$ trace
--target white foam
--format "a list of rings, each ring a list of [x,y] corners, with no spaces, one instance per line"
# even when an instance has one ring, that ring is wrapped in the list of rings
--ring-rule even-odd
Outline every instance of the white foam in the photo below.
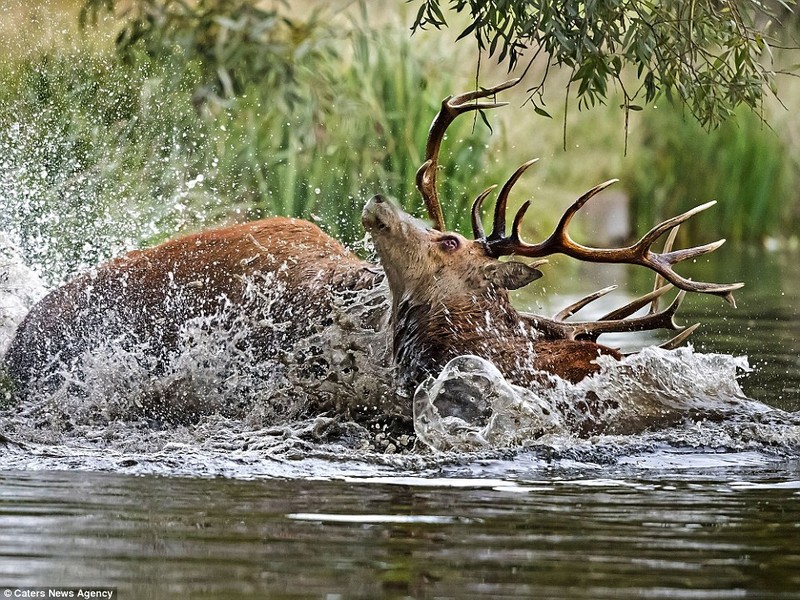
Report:
[[[0,356],[6,352],[17,327],[24,318],[32,306],[47,293],[47,288],[43,281],[24,261],[18,249],[6,233],[0,231]]]
[[[475,356],[458,357],[449,363],[437,378],[430,378],[419,386],[414,396],[414,425],[419,439],[437,451],[467,451],[540,445],[548,436],[601,435],[632,435],[654,430],[680,427],[687,423],[726,422],[740,430],[749,422],[749,435],[777,441],[768,433],[780,427],[780,439],[785,445],[800,444],[800,429],[795,418],[784,419],[781,412],[747,398],[737,382],[737,376],[750,370],[746,358],[696,352],[690,347],[669,351],[654,346],[618,361],[608,356],[598,358],[601,372],[576,384],[548,376],[529,388],[512,385],[490,362]],[[755,415],[762,420],[769,415],[771,424],[765,427],[751,421]],[[710,427],[716,437],[721,435],[719,428]]]

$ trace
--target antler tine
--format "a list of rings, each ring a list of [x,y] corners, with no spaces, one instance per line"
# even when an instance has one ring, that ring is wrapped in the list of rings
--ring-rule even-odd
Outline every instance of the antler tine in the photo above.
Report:
[[[643,236],[634,246],[648,249],[659,238],[666,232],[683,223],[696,214],[706,210],[717,203],[716,201],[711,201],[695,207],[681,214],[666,220],[654,227]]]
[[[473,90],[449,97],[447,100],[453,104],[462,104],[469,101],[490,96],[510,88],[517,84],[522,78],[513,78],[490,88],[482,88],[477,90]],[[500,106],[508,104],[506,103],[499,103]],[[490,106],[485,106],[482,108],[493,108]]]
[[[495,205],[492,231],[486,241],[491,245],[492,241],[504,239],[505,234],[505,227],[506,223],[505,219],[507,210],[507,203],[510,192],[513,187],[527,169],[540,160],[536,158],[528,161],[519,166],[502,187]]]
[[[743,287],[744,283],[722,284],[716,284],[700,282],[694,282],[679,275],[672,269],[672,265],[682,261],[700,256],[714,251],[725,243],[725,239],[695,247],[672,251],[665,243],[665,250],[662,254],[654,253],[650,250],[653,243],[665,233],[674,229],[693,216],[715,205],[717,201],[710,201],[663,222],[653,228],[631,247],[641,258],[641,264],[654,270],[667,280],[680,289],[721,296],[732,305],[736,306],[732,292]]]
[[[618,179],[611,179],[596,186],[585,193],[568,208],[562,216],[552,234],[543,242],[536,244],[529,244],[522,241],[519,231],[522,219],[531,202],[526,202],[519,210],[515,218],[511,237],[499,237],[488,241],[490,250],[495,257],[513,254],[531,257],[540,257],[560,252],[572,257],[572,252],[582,248],[586,250],[595,250],[581,246],[572,240],[566,230],[573,217],[589,200],[607,187],[618,181]]]
[[[508,104],[504,102],[471,102],[483,98],[492,96],[517,84],[521,78],[512,79],[490,88],[479,89],[448,97],[443,100],[439,111],[431,124],[426,145],[425,161],[418,170],[416,176],[416,185],[425,203],[428,214],[433,221],[436,229],[443,231],[445,227],[443,214],[436,187],[436,181],[438,166],[438,157],[442,141],[447,128],[457,116],[465,112],[501,107]]]
[[[692,325],[682,330],[682,331],[665,342],[659,345],[659,348],[667,350],[673,350],[681,345],[685,341],[700,327],[700,323],[696,323]],[[638,353],[638,351],[633,352],[626,352],[625,355],[627,356]]]
[[[678,275],[672,268],[676,263],[714,251],[723,244],[724,240],[686,249],[656,253],[651,250],[651,245],[666,232],[676,227],[696,214],[712,206],[715,202],[706,203],[659,224],[631,246],[610,249],[588,247],[577,243],[568,234],[567,227],[574,216],[591,198],[617,180],[613,179],[596,186],[584,194],[566,210],[552,234],[539,244],[527,244],[522,241],[519,234],[519,223],[528,205],[523,206],[515,220],[515,227],[511,236],[489,241],[489,251],[496,257],[512,254],[530,257],[541,257],[556,253],[561,253],[574,258],[591,262],[628,264],[644,266],[654,271],[679,289],[721,296],[735,307],[735,303],[732,292],[743,287],[744,283],[721,284],[696,282]]]
[[[637,317],[606,319],[602,319],[595,321],[577,321],[573,322],[561,320],[557,318],[549,319],[536,315],[523,313],[524,317],[530,321],[533,326],[547,335],[556,338],[595,340],[603,333],[647,331],[657,329],[684,330],[673,319],[686,293],[682,290],[668,307],[661,311]],[[601,290],[595,294],[600,294],[606,290]]]
[[[605,323],[599,332],[595,331],[596,327],[593,322],[577,323],[564,322],[566,326],[579,326],[579,331],[573,331],[573,335],[595,339],[602,333],[608,333],[609,322],[614,331],[627,331],[628,323],[633,320],[627,318],[648,304],[653,304],[674,286],[666,284],[599,318],[596,322]],[[631,330],[641,330],[661,328],[680,329],[674,322],[673,318],[686,292],[681,292],[670,307],[663,314],[656,311],[649,312],[647,316],[653,319],[652,322],[634,319],[636,328]],[[562,310],[552,318],[556,321],[563,321],[591,302],[605,295],[618,287],[613,285],[597,291],[581,299]],[[676,345],[686,339],[696,327],[692,327],[690,332],[683,336],[675,336],[670,342],[675,341]]]
[[[661,349],[672,350],[676,348],[681,344],[689,337],[700,327],[700,323],[695,323],[682,331],[677,335],[673,337],[659,346]]]
[[[477,197],[473,203],[471,211],[471,220],[473,232],[473,236],[475,240],[486,238],[480,215],[480,210],[485,199],[498,186],[495,184],[486,189]]]
[[[606,188],[620,180],[616,179],[611,179],[593,187],[576,200],[564,213],[558,223],[553,233],[542,243],[533,245],[527,244],[521,244],[521,250],[527,254],[544,250],[548,254],[553,253],[547,249],[552,246],[556,246],[573,247],[578,246],[570,237],[567,231],[567,227],[576,213],[593,197]]]
[[[616,177],[595,186],[586,192],[580,197],[567,209],[557,225],[555,230],[547,240],[541,244],[544,245],[548,243],[550,239],[557,240],[570,245],[576,245],[569,236],[566,230],[574,215],[592,198],[611,185],[619,181]]]
[[[646,294],[635,299],[629,303],[601,317],[600,320],[611,320],[624,318],[629,316],[648,304],[657,304],[658,299],[674,287],[672,284],[666,284]],[[651,310],[650,313],[651,315],[658,310]]]
[[[555,320],[562,321],[568,318],[592,302],[604,296],[617,288],[617,285],[611,285],[590,294],[569,305],[557,313],[553,318]]]
[[[665,310],[638,317],[633,317],[618,319],[601,320],[590,322],[581,322],[569,323],[574,327],[575,339],[583,339],[596,340],[602,333],[645,331],[659,329],[681,330],[684,328],[675,323],[674,317],[685,296],[686,292],[682,290]]]
[[[664,245],[662,252],[666,253],[671,251],[680,228],[680,225],[677,225],[670,230]],[[654,280],[653,291],[655,291],[662,287],[666,281],[659,273],[656,273]],[[653,298],[650,309],[650,314],[658,311],[660,295]]]

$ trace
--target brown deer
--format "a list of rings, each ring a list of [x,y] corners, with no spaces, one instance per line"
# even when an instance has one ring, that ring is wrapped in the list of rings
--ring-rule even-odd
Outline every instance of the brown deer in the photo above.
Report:
[[[379,288],[385,273],[391,297],[391,313],[385,335],[396,371],[400,402],[406,402],[418,383],[457,355],[474,354],[493,361],[511,381],[523,385],[548,373],[575,382],[598,370],[595,361],[600,353],[620,357],[617,351],[595,342],[602,332],[679,329],[672,319],[685,290],[720,295],[732,301],[731,292],[743,284],[714,284],[689,281],[673,271],[673,264],[715,250],[722,242],[683,250],[654,253],[650,248],[657,239],[709,205],[704,205],[658,225],[635,244],[621,249],[592,249],[573,242],[566,230],[571,218],[592,197],[613,182],[605,182],[586,193],[566,211],[554,233],[540,244],[526,244],[520,237],[520,223],[530,203],[525,203],[515,216],[510,235],[506,235],[505,214],[510,189],[533,161],[523,164],[501,189],[495,208],[492,233],[485,235],[479,214],[483,202],[493,187],[479,195],[472,209],[474,241],[446,230],[436,188],[439,148],[448,125],[463,112],[499,107],[504,103],[476,101],[511,87],[516,81],[447,98],[433,122],[417,183],[433,225],[429,227],[378,195],[369,200],[361,217],[375,244],[383,269],[361,259],[308,221],[278,217],[204,231],[119,257],[75,278],[46,296],[21,323],[4,360],[20,398],[31,390],[54,389],[64,381],[63,368],[102,338],[118,336],[145,343],[155,357],[166,356],[174,347],[179,330],[192,317],[217,315],[224,306],[243,311],[263,311],[245,291],[254,278],[280,290],[268,308],[271,318],[291,325],[282,329],[259,330],[253,333],[265,356],[281,351],[318,329],[333,305],[354,290]],[[526,264],[515,260],[501,261],[504,256],[539,258],[558,252],[582,260],[647,266],[670,283],[592,323],[566,321],[573,313],[612,288],[592,294],[550,319],[514,310],[507,293],[540,278],[542,259]],[[673,285],[683,290],[667,309],[657,310],[657,299]],[[337,403],[320,400],[310,410],[331,410]],[[650,302],[652,309],[646,316],[630,316]],[[692,331],[687,329],[672,342],[678,344]],[[397,406],[397,413],[410,414],[410,406]]]
[[[264,359],[314,332],[330,314],[337,291],[353,291],[377,285],[384,277],[374,265],[362,260],[310,222],[299,219],[276,217],[258,221],[212,229],[171,240],[154,247],[129,253],[83,273],[48,294],[34,306],[18,328],[5,357],[7,372],[20,399],[28,396],[30,391],[48,393],[58,388],[84,352],[91,351],[104,340],[118,338],[121,344],[145,344],[157,370],[177,347],[181,329],[191,319],[221,315],[236,316],[237,312],[268,313],[272,322],[286,325],[243,332],[245,338],[267,334],[270,339],[244,339],[255,346]],[[168,398],[149,408],[170,420],[182,420],[185,405],[164,406]],[[269,307],[255,305],[259,297],[247,293],[253,283],[273,289]],[[237,326],[223,320],[218,327]]]
[[[456,356],[471,353],[491,360],[512,382],[524,385],[548,372],[575,383],[598,370],[595,360],[600,353],[620,357],[618,351],[596,343],[599,334],[611,332],[640,331],[660,328],[679,330],[673,319],[686,290],[719,295],[733,303],[732,292],[744,285],[693,282],[675,273],[673,264],[708,253],[722,245],[724,240],[697,247],[675,251],[671,249],[678,225],[715,203],[710,202],[657,225],[633,245],[615,249],[590,248],[576,243],[566,231],[577,210],[616,180],[607,181],[589,190],[567,209],[551,236],[537,245],[523,242],[519,228],[531,202],[524,203],[515,215],[510,235],[506,235],[506,209],[510,190],[535,159],[520,166],[501,189],[495,206],[492,233],[485,235],[479,211],[494,186],[481,193],[474,201],[471,214],[474,240],[469,240],[457,233],[445,231],[443,214],[436,188],[439,149],[448,125],[464,112],[501,107],[507,103],[475,102],[517,84],[515,79],[497,86],[446,98],[430,129],[426,150],[426,160],[417,173],[417,185],[433,224],[432,228],[410,216],[378,195],[366,204],[361,221],[371,234],[388,280],[392,298],[391,330],[393,355],[401,381],[409,388]],[[537,267],[548,261],[541,259],[528,265],[514,260],[500,261],[503,256],[541,258],[558,252],[583,261],[642,265],[658,273],[655,291],[593,322],[568,322],[564,320],[582,307],[615,288],[607,288],[585,298],[549,319],[516,311],[509,301],[508,291],[522,287],[542,276]],[[657,299],[674,285],[681,290],[672,305],[658,312]],[[671,232],[662,253],[652,252],[651,246],[667,232]],[[665,345],[670,348],[685,340],[694,329],[693,325]],[[651,303],[651,313],[634,318],[630,315]],[[661,277],[670,284],[658,285]]]

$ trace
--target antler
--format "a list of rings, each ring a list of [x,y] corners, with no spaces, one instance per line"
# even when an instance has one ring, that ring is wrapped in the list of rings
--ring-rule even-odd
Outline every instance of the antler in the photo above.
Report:
[[[595,195],[618,180],[614,179],[601,183],[585,193],[565,211],[553,233],[540,244],[528,244],[521,239],[520,224],[532,202],[526,200],[514,217],[511,234],[507,236],[505,232],[507,196],[511,188],[523,173],[534,161],[529,161],[518,168],[502,188],[495,208],[492,232],[487,238],[480,223],[479,213],[481,206],[491,189],[485,191],[475,199],[472,210],[473,228],[476,239],[483,239],[490,254],[495,257],[514,254],[529,257],[541,257],[559,253],[581,260],[592,262],[640,265],[649,268],[680,289],[721,296],[735,306],[732,292],[742,287],[744,283],[718,284],[692,281],[677,274],[672,267],[676,263],[712,252],[724,243],[725,239],[704,245],[675,251],[667,250],[660,254],[652,251],[651,246],[665,233],[672,230],[696,214],[714,205],[715,201],[706,203],[658,224],[634,244],[626,247],[609,249],[587,247],[576,242],[568,235],[567,228],[574,215]]]
[[[488,97],[513,86],[521,80],[517,78],[502,83],[494,87],[476,90],[445,98],[442,102],[441,108],[432,122],[427,139],[425,161],[416,173],[416,185],[424,200],[429,216],[433,220],[435,228],[441,231],[445,229],[443,213],[438,197],[436,185],[438,166],[438,157],[441,143],[447,128],[457,116],[465,112],[501,107],[509,104],[505,102],[471,102],[479,99]]]
[[[655,278],[654,289],[649,293],[636,298],[627,304],[604,315],[596,321],[586,322],[566,322],[567,319],[586,306],[616,289],[616,285],[609,286],[588,295],[569,305],[557,313],[552,320],[528,315],[528,319],[538,319],[537,324],[544,325],[546,334],[573,339],[588,339],[594,341],[603,333],[640,331],[664,328],[680,332],[660,346],[666,349],[674,349],[683,342],[699,327],[699,323],[685,328],[675,324],[674,317],[686,293],[683,289],[663,312],[658,310],[659,299],[674,286],[671,284],[664,285],[663,277],[657,273]],[[663,253],[671,252],[679,225],[670,231],[663,248]],[[646,316],[628,318],[649,303],[651,308]]]
[[[535,327],[551,337],[573,339],[596,340],[602,333],[647,331],[657,329],[684,330],[673,319],[685,295],[685,291],[681,291],[666,309],[637,317],[630,316],[645,305],[652,302],[672,288],[672,285],[668,284],[631,302],[623,307],[605,315],[594,321],[569,321],[563,320],[584,306],[611,291],[615,286],[603,289],[582,299],[558,313],[552,320],[532,314],[524,315],[534,323]]]

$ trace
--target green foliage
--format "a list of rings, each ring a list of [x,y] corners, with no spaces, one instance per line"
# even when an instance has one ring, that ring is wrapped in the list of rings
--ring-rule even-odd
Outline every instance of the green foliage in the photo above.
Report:
[[[715,0],[682,1],[678,0],[594,0],[590,2],[550,0],[452,0],[448,3],[455,12],[469,12],[470,22],[458,38],[473,37],[481,50],[514,68],[528,48],[536,49],[531,62],[543,51],[548,65],[555,64],[571,70],[571,87],[575,90],[580,106],[590,106],[607,101],[609,86],[614,85],[623,93],[623,110],[640,110],[639,100],[649,103],[662,94],[686,107],[701,124],[713,127],[726,119],[740,104],[755,108],[760,107],[764,88],[774,89],[774,72],[761,59],[769,50],[764,32],[769,27],[765,5],[759,0],[720,3]],[[421,0],[414,28],[447,26],[439,0]],[[546,114],[541,108],[548,68],[541,82],[532,88],[530,99],[539,112]],[[637,78],[633,86],[623,75],[624,67],[632,67]]]
[[[264,65],[248,61],[266,47],[264,38],[220,36],[233,44],[220,54],[201,53],[185,40],[200,39],[191,19],[155,21],[134,40],[130,37],[112,53],[92,53],[82,49],[60,49],[14,64],[0,63],[0,152],[5,168],[0,173],[0,228],[14,234],[26,255],[52,283],[130,247],[153,243],[182,230],[226,220],[281,214],[311,218],[347,243],[363,237],[359,214],[366,199],[379,191],[396,197],[414,211],[422,207],[413,183],[415,170],[421,164],[428,127],[443,98],[458,90],[442,69],[437,53],[408,39],[407,31],[368,30],[357,24],[343,34],[318,26],[291,51],[291,84],[277,76],[264,83]],[[452,126],[440,159],[444,166],[440,184],[451,226],[466,227],[468,195],[499,178],[482,173],[489,129],[468,119]],[[209,80],[209,75],[225,70],[236,83],[229,88]],[[327,50],[300,52],[300,46]],[[216,22],[228,24],[224,14]]]
[[[776,133],[768,128],[753,113],[742,111],[715,131],[706,132],[695,123],[685,120],[677,111],[660,109],[647,114],[643,119],[644,135],[641,148],[637,150],[631,176],[624,178],[633,182],[632,197],[633,217],[638,231],[646,230],[656,222],[710,200],[719,200],[721,204],[713,208],[713,215],[699,216],[685,224],[683,234],[693,241],[716,236],[738,241],[758,241],[770,236],[792,233],[795,224],[788,218],[795,199],[795,175],[787,158],[787,149]]]
[[[304,99],[299,70],[325,67],[322,63],[336,57],[337,49],[333,43],[334,35],[314,13],[306,20],[291,18],[277,9],[264,9],[251,0],[201,0],[194,2],[179,0],[135,0],[127,5],[115,43],[118,53],[127,63],[135,63],[143,57],[158,61],[175,54],[185,62],[195,62],[200,69],[195,98],[199,101],[231,98],[242,93],[247,86],[255,82],[274,90],[274,98],[290,105]],[[116,0],[86,0],[80,12],[80,25],[96,24],[103,13],[116,11]]]
[[[420,50],[415,50],[405,34],[357,30],[352,33],[352,62],[346,69],[334,71],[328,80],[301,80],[306,101],[287,113],[271,105],[258,85],[249,86],[221,122],[227,147],[234,149],[221,156],[219,168],[229,174],[225,177],[238,181],[239,193],[233,197],[255,216],[282,214],[308,217],[313,215],[328,231],[348,241],[361,237],[360,213],[366,199],[380,190],[397,198],[412,210],[421,206],[414,184],[414,174],[423,160],[424,145],[430,123],[443,97],[452,93],[452,79],[439,76]],[[449,224],[462,227],[468,223],[468,211],[463,207],[483,164],[488,131],[482,127],[472,130],[472,121],[456,123],[449,135],[454,140],[443,153],[442,193],[448,200],[448,215],[458,218]]]
[[[258,214],[306,215],[313,210],[333,232],[351,240],[360,229],[357,218],[365,195],[378,188],[406,201],[413,195],[412,187],[429,123],[442,97],[453,93],[451,77],[442,77],[423,48],[417,48],[404,34],[370,31],[360,24],[343,34],[335,33],[316,12],[305,22],[285,16],[278,9],[264,10],[250,0],[202,0],[191,4],[178,0],[137,0],[124,16],[116,44],[120,56],[128,63],[144,56],[157,62],[175,53],[198,66],[201,76],[193,99],[230,108],[226,137],[235,151],[221,156],[220,167],[243,181],[235,197]],[[487,131],[469,132],[469,123],[457,123],[449,134],[459,139],[460,149],[445,169],[443,191],[459,204],[453,226],[465,226],[468,220],[462,207],[466,200],[464,182],[472,180],[482,161]],[[82,22],[95,21],[103,10],[115,10],[114,0],[87,0],[81,14]],[[344,70],[343,54],[354,56]],[[361,24],[366,22],[366,4],[362,4]],[[347,35],[351,49],[339,42]]]

